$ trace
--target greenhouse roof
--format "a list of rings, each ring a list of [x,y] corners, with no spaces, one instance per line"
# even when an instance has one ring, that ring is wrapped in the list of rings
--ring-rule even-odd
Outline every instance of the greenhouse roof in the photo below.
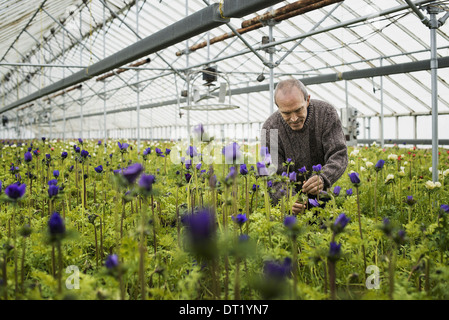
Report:
[[[127,130],[129,137],[136,137],[134,129],[160,128],[160,137],[177,138],[184,133],[173,128],[187,128],[201,123],[208,126],[216,125],[227,131],[230,124],[236,137],[252,135],[244,126],[252,124],[254,133],[276,108],[272,102],[271,88],[280,80],[293,76],[304,81],[312,97],[329,101],[338,109],[350,106],[357,108],[359,119],[379,118],[382,114],[389,127],[396,127],[396,136],[405,137],[396,124],[389,125],[390,119],[401,119],[406,127],[415,115],[425,120],[432,112],[432,85],[430,68],[431,48],[431,31],[412,9],[410,2],[427,18],[431,9],[436,11],[437,18],[445,19],[448,1],[356,0],[246,1],[241,7],[236,0],[144,0],[132,1],[114,0],[84,1],[74,0],[4,1],[0,3],[0,72],[2,99],[0,113],[9,119],[9,125],[23,133],[27,130],[37,134],[102,137],[106,125],[107,130]],[[438,113],[441,121],[449,122],[449,60],[449,26],[447,22],[436,29],[436,51],[438,59]],[[440,124],[440,138],[449,139],[447,130]],[[419,131],[414,136],[428,139],[432,133]]]

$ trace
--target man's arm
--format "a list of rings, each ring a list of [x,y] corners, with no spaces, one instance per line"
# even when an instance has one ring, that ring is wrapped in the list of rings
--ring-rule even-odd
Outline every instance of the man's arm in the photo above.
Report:
[[[324,157],[325,163],[322,168],[321,176],[323,179],[325,189],[330,187],[342,176],[346,169],[348,164],[348,158],[346,141],[339,117],[335,108],[330,108],[326,115],[323,126],[324,130],[321,137],[324,153]]]

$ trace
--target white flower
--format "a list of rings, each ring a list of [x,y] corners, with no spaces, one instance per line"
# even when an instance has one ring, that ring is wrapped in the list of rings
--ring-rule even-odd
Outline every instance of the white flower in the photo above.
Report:
[[[429,181],[426,182],[425,185],[428,190],[432,190],[436,188],[440,188],[441,187],[441,183],[437,181],[437,182],[433,183],[435,182],[429,180]]]
[[[447,170],[444,170],[442,174],[443,174],[443,175],[445,178],[448,174],[449,176],[449,169],[445,169]]]
[[[389,154],[388,157],[389,160],[397,160],[398,158],[399,157],[395,154]]]
[[[378,144],[374,141],[371,145],[372,147],[376,147],[377,145]]]
[[[350,160],[349,163],[349,164],[354,165],[355,165],[355,161],[354,160]]]
[[[388,174],[385,180],[385,183],[387,183],[391,182],[395,178],[393,174]]]
[[[362,166],[360,167],[360,171],[362,171],[362,172],[367,170]]]
[[[354,149],[350,154],[350,156],[357,156],[360,150],[358,149]]]
[[[369,168],[373,166],[375,164],[371,163],[373,162],[367,161],[365,164],[367,168]]]

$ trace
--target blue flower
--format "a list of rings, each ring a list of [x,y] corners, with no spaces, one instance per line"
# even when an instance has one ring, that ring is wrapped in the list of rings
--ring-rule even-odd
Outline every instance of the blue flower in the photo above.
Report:
[[[336,196],[339,196],[341,189],[341,187],[339,186],[335,186],[333,190],[333,194]]]
[[[164,157],[163,153],[160,148],[155,148],[155,153],[156,151],[157,156]]]
[[[268,174],[268,169],[267,169],[265,164],[261,162],[257,162],[256,166],[257,166],[258,175],[263,176],[269,175]]]
[[[143,155],[146,156],[150,154],[151,154],[151,148],[149,147],[147,148],[143,151]]]
[[[103,171],[103,167],[104,166],[100,165],[99,166],[94,168],[94,170],[98,173],[102,173]]]
[[[313,207],[319,207],[320,204],[319,203],[316,199],[309,198],[308,200],[309,204]]]
[[[190,175],[192,174],[186,173],[185,176],[185,178],[188,184],[190,181],[192,176]]]
[[[259,189],[259,185],[253,184],[252,189],[253,192],[255,192]]]
[[[202,165],[202,163],[198,163],[195,168],[198,170],[200,170],[200,169]]]
[[[67,158],[68,154],[68,153],[64,151],[64,152],[61,153],[61,158],[63,159]]]
[[[130,146],[129,145],[128,143],[123,143],[123,144],[119,142],[118,141],[118,145],[121,152],[124,152],[128,150],[126,149]]]
[[[278,261],[267,261],[265,262],[263,272],[266,277],[270,278],[274,278],[280,280],[284,279],[289,276],[290,276],[292,268],[292,263],[291,259],[287,257],[287,258],[284,259],[283,263],[279,263]]]
[[[59,186],[52,184],[53,185],[49,185],[48,192],[49,197],[52,198],[56,196],[57,196],[57,195],[59,191]]]
[[[346,190],[346,194],[347,196],[351,196],[353,193],[353,191],[351,187],[350,189],[348,189]]]
[[[235,142],[234,142],[229,145],[225,146],[222,150],[222,154],[226,157],[225,158],[226,163],[234,163],[237,159],[241,157],[240,146]]]
[[[152,191],[152,187],[155,182],[156,178],[154,175],[147,175],[143,174],[140,179],[139,182],[139,186],[147,192],[151,192]]]
[[[379,171],[384,167],[385,161],[381,159],[376,163],[375,168],[376,171]]]
[[[215,234],[216,229],[215,216],[213,212],[207,209],[202,209],[192,214],[188,214],[182,218],[182,223],[188,228],[188,233],[192,241],[200,244],[205,241],[212,239]]]
[[[332,260],[335,261],[340,257],[341,253],[341,244],[337,244],[336,242],[331,242],[330,245],[329,253],[328,257]]]
[[[61,235],[65,233],[65,226],[64,222],[62,218],[58,212],[54,212],[51,216],[48,222],[49,231],[52,236]]]
[[[441,210],[447,213],[449,213],[449,205],[446,204],[442,204],[440,207]]]
[[[246,164],[241,164],[240,167],[240,174],[244,175],[248,174],[248,170]]]
[[[240,226],[241,226],[248,220],[246,216],[246,214],[238,214],[236,217],[232,216],[232,220],[238,224]]]
[[[304,174],[308,171],[307,170],[305,166],[301,167],[303,168],[298,169],[298,172],[303,175]]]
[[[58,181],[56,179],[52,179],[48,181],[48,185],[50,186],[51,185],[57,185]]]
[[[58,178],[60,173],[59,172],[58,170],[54,170],[53,172],[53,176],[56,178]]]
[[[133,184],[136,180],[143,170],[143,166],[139,163],[135,163],[124,169],[122,173],[123,175],[126,179],[129,184]]]
[[[188,155],[192,158],[196,156],[197,156],[197,150],[195,146],[189,146],[187,150],[186,149],[187,155]]]
[[[167,155],[169,155],[171,151],[171,149],[166,148],[165,153]]]
[[[119,266],[119,262],[118,257],[116,254],[112,254],[108,256],[105,261],[105,265],[107,269],[114,269],[118,267]]]
[[[295,171],[294,171],[289,174],[289,178],[291,182],[296,182],[297,178],[297,175]]]
[[[297,220],[295,216],[286,216],[283,223],[285,227],[290,228],[291,228],[296,224]]]
[[[359,185],[361,181],[360,182],[359,174],[356,172],[351,172],[353,173],[348,173],[351,183],[355,185],[356,186],[358,186]]]
[[[29,162],[32,161],[32,154],[30,152],[26,152],[24,156],[24,160],[25,162]]]
[[[24,184],[14,183],[5,188],[5,193],[11,200],[16,201],[24,196],[26,189],[26,185]]]
[[[321,164],[316,164],[318,165],[312,166],[312,170],[315,172],[319,172],[323,169],[322,168]]]
[[[344,213],[342,213],[336,218],[335,222],[331,226],[332,231],[336,234],[341,233],[344,229],[350,220]]]
[[[88,151],[83,149],[81,152],[81,156],[84,158],[88,158],[86,157],[90,154],[89,153]]]
[[[274,183],[270,180],[268,181],[267,182],[267,186],[268,188],[272,188],[273,184]]]

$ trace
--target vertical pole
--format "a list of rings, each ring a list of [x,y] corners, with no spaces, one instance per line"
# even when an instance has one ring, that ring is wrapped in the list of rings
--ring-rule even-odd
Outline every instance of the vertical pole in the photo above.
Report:
[[[63,140],[65,143],[66,134],[65,136],[66,120],[66,103],[65,105],[66,100],[65,93],[63,96],[63,108],[62,106],[63,112]],[[63,30],[62,48],[63,52],[62,56],[63,60],[63,64],[65,65],[65,30]],[[62,78],[65,79],[65,66],[62,71]]]
[[[384,110],[383,91],[384,93],[383,86],[383,78],[384,77],[380,76],[380,82],[381,106],[380,105],[381,113],[379,126],[380,134],[380,140],[381,148],[385,147],[384,146]],[[383,62],[383,58],[381,58],[380,61],[380,65],[382,68]]]
[[[80,130],[80,137],[82,140],[83,136],[83,110],[82,91],[82,86],[80,89]],[[80,20],[79,18],[80,24],[80,39],[82,39],[82,10],[80,10]],[[82,56],[82,47],[80,47],[80,65],[83,65]]]
[[[269,68],[270,74],[269,86],[270,96],[270,113],[271,115],[274,111],[274,72],[273,53],[274,47],[270,47],[269,50],[269,54],[270,64]],[[270,23],[269,28],[269,42],[271,43],[273,40],[273,27],[272,23]],[[270,7],[270,10],[272,10],[272,7]]]
[[[432,176],[433,182],[438,181],[438,105],[437,82],[437,74],[438,62],[437,58],[436,37],[436,30],[438,27],[438,22],[436,18],[436,13],[438,13],[439,9],[433,6],[428,6],[427,9],[430,16],[430,33],[431,55],[430,68],[431,66],[431,79],[432,99],[431,97],[432,105]]]
[[[189,80],[190,82],[190,78],[189,61],[189,42],[187,38],[186,43],[186,71],[187,69],[186,80],[187,100],[187,105],[189,108],[190,104],[190,85]],[[191,110],[187,109],[187,133],[189,144],[191,140],[190,119],[190,111]],[[188,16],[188,0],[186,0],[186,6],[185,8],[186,16]]]
[[[108,138],[107,132],[106,111],[106,104],[107,106],[106,97],[106,81],[103,81],[103,119],[104,125],[103,123],[104,129],[104,139],[103,143],[104,147],[104,152],[106,153],[107,138]],[[105,45],[106,47],[106,29],[105,22],[106,24],[105,13],[105,5],[103,5],[103,26],[102,24],[103,32],[103,58],[106,58]]]
[[[136,70],[137,74],[136,73],[137,78],[137,82],[136,86],[137,92],[137,146],[138,156],[140,159],[140,107],[140,96],[139,75],[139,70]],[[138,0],[135,1],[136,13],[136,37],[137,37],[136,41],[140,40],[139,39],[139,35],[138,37],[139,31],[139,13]]]

